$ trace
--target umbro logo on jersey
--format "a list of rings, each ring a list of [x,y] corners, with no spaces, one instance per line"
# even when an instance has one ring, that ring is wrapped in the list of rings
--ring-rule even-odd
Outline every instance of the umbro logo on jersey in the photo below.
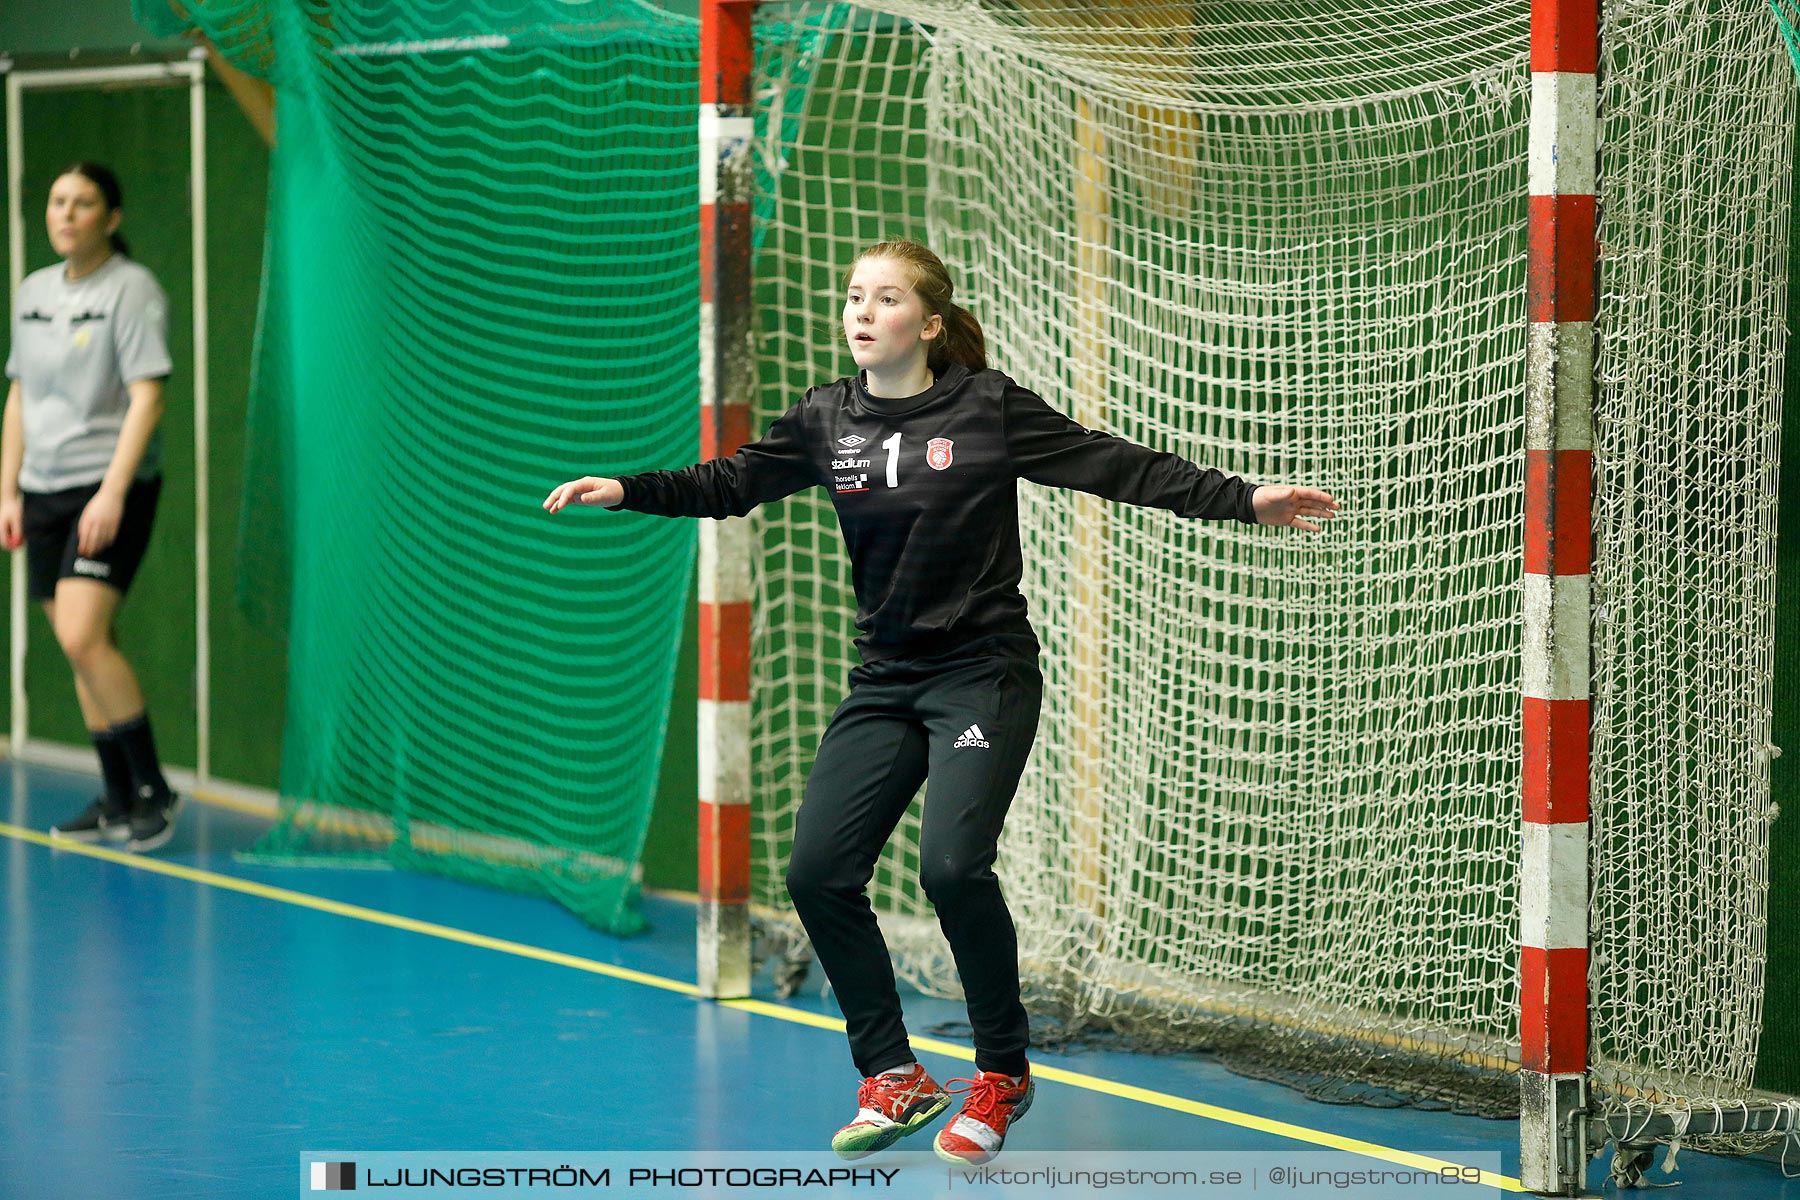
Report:
[[[990,748],[990,743],[977,725],[971,725],[953,744],[953,748],[975,747],[980,748]]]
[[[866,443],[868,439],[862,437],[853,433],[838,439],[839,444],[851,450],[852,450]]]

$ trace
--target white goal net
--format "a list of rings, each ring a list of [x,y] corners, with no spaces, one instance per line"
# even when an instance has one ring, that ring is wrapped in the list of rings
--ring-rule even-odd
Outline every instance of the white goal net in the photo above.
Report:
[[[1516,1112],[1526,191],[1528,3],[1086,3],[969,1],[848,6],[765,4],[759,9],[756,296],[761,428],[810,385],[852,370],[837,333],[842,281],[857,248],[886,237],[915,236],[939,251],[989,337],[992,362],[1082,422],[1258,481],[1314,483],[1338,495],[1345,514],[1325,536],[1203,523],[1021,484],[1027,594],[1044,648],[1045,713],[996,868],[1017,921],[1035,1026],[1065,1040],[1118,1030],[1148,1045],[1218,1048],[1235,1064],[1334,1097]],[[1751,1086],[1762,987],[1776,484],[1794,81],[1762,0],[1618,1],[1604,18],[1595,602],[1593,998],[1595,1077],[1608,1106],[1731,1103]],[[849,572],[822,492],[761,511],[754,660],[755,892],[769,933],[798,936],[781,879],[806,770],[851,664]],[[936,994],[957,995],[953,965],[918,888],[916,807],[881,861],[872,890],[902,977]]]

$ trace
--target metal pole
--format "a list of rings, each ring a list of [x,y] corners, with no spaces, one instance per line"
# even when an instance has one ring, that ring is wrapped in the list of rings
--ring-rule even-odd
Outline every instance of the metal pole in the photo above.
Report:
[[[196,658],[196,774],[200,787],[210,786],[210,576],[209,333],[209,286],[207,248],[207,166],[204,50],[197,50],[191,64],[193,71],[190,86],[190,183],[192,242],[192,311],[194,375]]]
[[[28,699],[25,687],[27,628],[27,567],[22,547],[10,554],[10,644],[9,665],[11,712],[9,736],[11,752],[16,756],[28,737]],[[7,78],[7,155],[9,190],[9,297],[16,297],[24,278],[25,252],[22,191],[23,185],[23,85],[18,72],[12,72]]]
[[[1594,338],[1596,291],[1597,75],[1599,18],[1597,0],[1534,0],[1531,23],[1532,93],[1529,152],[1527,427],[1523,610],[1521,953],[1521,1181],[1532,1192],[1580,1194],[1585,1170],[1588,1063],[1589,760]]]
[[[699,839],[698,986],[702,995],[719,998],[747,997],[750,984],[749,880],[750,876],[749,679],[752,544],[746,520],[702,521],[699,533]],[[699,314],[701,459],[729,456],[749,439],[755,373],[751,349],[750,258],[752,18],[755,0],[703,0],[699,128],[701,301]]]

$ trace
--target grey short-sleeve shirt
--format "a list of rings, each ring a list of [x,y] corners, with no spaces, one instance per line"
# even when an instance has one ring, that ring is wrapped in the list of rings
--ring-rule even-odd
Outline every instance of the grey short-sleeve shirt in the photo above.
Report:
[[[19,482],[22,491],[51,492],[100,482],[112,462],[129,405],[128,384],[169,375],[172,367],[166,339],[167,300],[150,271],[121,254],[116,254],[81,280],[68,281],[61,263],[27,275],[15,299],[11,348],[6,365],[7,377],[21,381],[25,451]],[[160,434],[153,435],[136,473],[138,479],[154,478],[160,471]]]

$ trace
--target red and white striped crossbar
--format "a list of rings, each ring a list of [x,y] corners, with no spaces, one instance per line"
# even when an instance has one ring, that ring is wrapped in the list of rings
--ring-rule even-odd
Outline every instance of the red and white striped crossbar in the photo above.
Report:
[[[1521,949],[1521,1180],[1532,1192],[1579,1194],[1586,1160],[1584,1125],[1588,1062],[1589,761],[1590,583],[1592,552],[1594,321],[1596,300],[1597,64],[1598,0],[1533,0],[1530,38],[1532,81],[1529,154],[1527,425],[1523,614]]]
[[[701,521],[699,536],[699,800],[698,827],[699,889],[697,982],[701,995],[720,998],[748,997],[751,971],[749,910],[750,852],[749,662],[752,545],[746,520]],[[700,106],[700,403],[702,460],[730,455],[750,439],[751,401],[755,378],[751,347],[750,259],[752,18],[755,0],[702,0]]]

